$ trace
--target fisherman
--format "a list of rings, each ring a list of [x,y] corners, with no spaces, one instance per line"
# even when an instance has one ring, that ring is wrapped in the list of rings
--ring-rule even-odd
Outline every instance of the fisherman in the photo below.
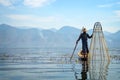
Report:
[[[76,42],[77,45],[80,39],[82,40],[82,52],[81,50],[82,56],[83,54],[85,59],[85,54],[87,59],[89,51],[88,47],[88,43],[87,40],[88,38],[92,38],[93,34],[90,36],[89,35],[87,32],[86,28],[84,28],[83,27],[82,32],[79,37],[77,41]]]

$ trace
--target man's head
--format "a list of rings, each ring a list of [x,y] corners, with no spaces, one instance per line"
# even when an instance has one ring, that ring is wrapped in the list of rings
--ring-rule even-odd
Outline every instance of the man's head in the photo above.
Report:
[[[86,28],[83,28],[82,31],[85,32],[87,31]]]

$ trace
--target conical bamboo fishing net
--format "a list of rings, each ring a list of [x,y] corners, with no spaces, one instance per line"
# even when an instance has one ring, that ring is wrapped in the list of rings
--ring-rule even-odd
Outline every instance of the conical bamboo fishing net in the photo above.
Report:
[[[94,24],[93,35],[90,46],[90,53],[89,60],[98,60],[102,61],[106,60],[110,60],[110,59],[107,46],[106,43],[102,29],[101,23],[99,22],[97,22]]]
[[[92,40],[91,41],[90,48],[89,59],[88,57],[89,61],[89,74],[90,80],[107,80],[106,75],[107,77],[107,70],[109,65],[110,59],[107,46],[105,40],[104,35],[102,30],[102,26],[101,26],[100,22],[96,22],[94,25],[93,34]]]

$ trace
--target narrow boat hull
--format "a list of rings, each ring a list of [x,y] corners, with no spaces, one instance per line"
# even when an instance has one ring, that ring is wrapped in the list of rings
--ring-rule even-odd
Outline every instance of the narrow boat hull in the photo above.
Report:
[[[87,60],[88,58],[88,54],[86,53],[87,54],[82,53],[82,51],[81,51],[79,52],[78,53],[79,59],[82,60]]]

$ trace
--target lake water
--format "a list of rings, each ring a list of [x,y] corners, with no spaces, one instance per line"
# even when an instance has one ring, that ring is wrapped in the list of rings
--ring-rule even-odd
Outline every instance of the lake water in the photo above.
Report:
[[[15,48],[9,49],[11,48],[6,49],[2,48],[0,50],[0,80],[119,80],[120,78],[120,51],[118,50],[114,50],[109,51],[111,58],[110,63],[104,63],[100,61],[94,62],[91,65],[87,62],[78,60],[77,53],[79,50],[77,49],[71,63],[69,60],[73,49],[69,48],[45,48],[47,49],[43,48]],[[99,64],[99,68],[98,66]],[[90,68],[91,67],[93,68]]]

